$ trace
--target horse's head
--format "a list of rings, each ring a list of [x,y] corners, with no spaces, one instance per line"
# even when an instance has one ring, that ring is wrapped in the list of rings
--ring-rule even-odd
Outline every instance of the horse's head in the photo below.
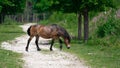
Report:
[[[66,38],[65,37],[64,41],[66,45],[67,48],[70,49],[70,40]]]
[[[57,31],[58,35],[59,36],[60,36],[64,39],[64,43],[65,43],[67,48],[70,49],[70,43],[71,39],[69,34],[63,27],[56,25],[53,26],[57,26],[56,27],[58,30],[57,29],[58,33]]]

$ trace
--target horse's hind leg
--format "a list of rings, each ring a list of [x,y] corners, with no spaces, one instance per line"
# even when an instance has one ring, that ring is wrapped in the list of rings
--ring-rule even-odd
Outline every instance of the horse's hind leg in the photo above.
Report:
[[[41,50],[38,45],[39,36],[36,36],[36,41],[35,41],[37,48],[38,52],[39,51]]]
[[[30,38],[28,40],[26,48],[26,51],[28,51],[29,44],[33,37],[34,36],[30,36]]]
[[[50,51],[53,51],[52,47],[54,43],[54,39],[52,39],[51,46],[50,47]]]
[[[62,41],[63,40],[59,39],[60,46],[60,50],[62,50]]]

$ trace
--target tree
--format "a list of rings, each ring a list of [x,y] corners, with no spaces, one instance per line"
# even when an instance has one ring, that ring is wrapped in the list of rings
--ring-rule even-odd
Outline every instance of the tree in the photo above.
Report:
[[[89,33],[89,17],[88,19],[89,15],[88,17],[90,11],[96,11],[100,12],[101,11],[106,11],[110,9],[108,8],[114,8],[115,7],[113,3],[113,0],[108,0],[110,1],[106,0],[83,0],[82,3],[82,5],[80,5],[84,7],[81,7],[80,11],[81,9],[84,17],[84,42],[86,42],[87,41],[89,36],[88,37]]]
[[[25,2],[27,1],[24,0],[0,0],[0,23],[4,21],[5,14],[6,15],[10,14],[14,14],[18,13],[23,12],[25,6]]]
[[[112,1],[113,0],[37,0],[37,1],[34,7],[35,7],[35,9],[39,12],[54,11],[60,11],[66,13],[77,13],[78,15],[78,39],[81,39],[82,31],[81,27],[82,25],[81,26],[82,21],[82,17],[84,20],[83,20],[84,22],[84,39],[85,43],[87,41],[89,36],[88,37],[89,33],[89,17],[88,19],[89,15],[89,12],[92,11],[102,11],[106,10],[110,7],[114,7]],[[83,18],[82,16],[83,14]]]

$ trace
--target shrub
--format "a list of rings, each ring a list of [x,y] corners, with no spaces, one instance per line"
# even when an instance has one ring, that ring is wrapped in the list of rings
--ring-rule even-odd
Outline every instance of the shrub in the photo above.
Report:
[[[104,21],[106,22],[102,25],[99,25],[97,31],[97,36],[100,37],[104,37],[108,35],[114,35],[115,36],[120,34],[119,30],[120,30],[119,26],[120,28],[120,20],[115,18],[114,16],[109,16],[111,17],[108,17],[107,21]]]
[[[6,16],[3,24],[6,25],[13,25],[22,24],[10,18],[7,17]]]

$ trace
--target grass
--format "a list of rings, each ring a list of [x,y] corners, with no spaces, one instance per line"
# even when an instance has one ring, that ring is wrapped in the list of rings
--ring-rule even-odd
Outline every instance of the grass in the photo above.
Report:
[[[0,25],[0,38],[1,36],[0,41],[1,42],[8,40],[11,40],[18,36],[21,36],[19,35],[23,34],[22,28],[18,27],[18,25]]]
[[[1,49],[1,46],[0,48],[0,68],[22,68],[22,65],[23,61],[19,58],[23,55],[21,54],[20,54],[7,50]],[[13,40],[14,38],[19,36],[23,34],[24,32],[23,33],[22,28],[18,27],[20,25],[14,25],[0,24],[0,44],[4,41]]]
[[[22,55],[8,50],[0,49],[0,68],[22,68],[22,63],[24,62],[20,59],[18,58],[22,57]]]
[[[69,50],[64,47],[63,50],[71,53],[74,54],[79,57],[79,58],[84,60],[87,65],[93,68],[119,68],[120,66],[120,57],[119,59],[120,55],[120,52],[119,54],[120,49],[115,47],[102,46],[98,45],[92,45],[94,46],[85,44],[72,43],[71,45],[71,49]]]
[[[86,65],[91,67],[92,68],[119,68],[120,66],[120,60],[119,56],[120,58],[120,52],[119,54],[120,50],[119,47],[113,46],[114,47],[110,46],[96,45],[91,45],[88,43],[83,43],[77,40],[72,40],[71,44],[71,48],[69,49],[68,50],[64,44],[63,45],[63,51],[68,52],[77,56],[80,60],[84,60],[84,62]],[[53,45],[58,48],[59,48],[59,44],[55,45],[57,44]]]

